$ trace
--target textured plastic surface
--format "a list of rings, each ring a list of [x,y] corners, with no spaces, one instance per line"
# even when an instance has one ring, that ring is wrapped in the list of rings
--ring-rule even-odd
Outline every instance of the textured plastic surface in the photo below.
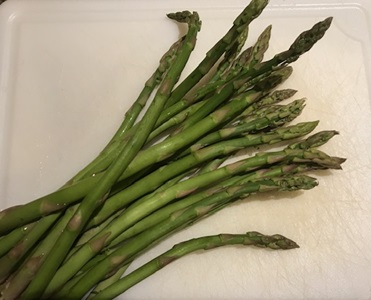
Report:
[[[321,184],[315,189],[304,193],[286,193],[266,199],[255,197],[231,207],[167,239],[138,260],[134,265],[139,265],[178,242],[192,237],[223,232],[242,232],[254,230],[269,234],[282,233],[298,242],[302,248],[293,251],[277,252],[238,247],[223,248],[189,256],[174,263],[130,290],[121,299],[371,299],[371,158],[370,57],[371,3],[365,0],[339,1],[276,1],[272,0],[265,13],[251,26],[249,44],[269,24],[273,25],[271,48],[267,57],[286,48],[299,33],[327,16],[334,15],[334,23],[324,39],[294,65],[294,74],[285,86],[299,90],[298,97],[308,97],[307,106],[299,120],[322,120],[318,129],[337,129],[341,134],[323,148],[332,154],[349,158],[343,170],[317,174]],[[125,111],[155,67],[160,56],[179,35],[179,28],[165,17],[165,13],[185,9],[198,11],[203,21],[196,49],[184,73],[189,72],[230,25],[234,18],[247,3],[241,0],[225,1],[198,0],[184,1],[67,1],[28,1],[9,1],[0,6],[0,194],[1,208],[27,201],[56,189],[97,154],[119,124]]]

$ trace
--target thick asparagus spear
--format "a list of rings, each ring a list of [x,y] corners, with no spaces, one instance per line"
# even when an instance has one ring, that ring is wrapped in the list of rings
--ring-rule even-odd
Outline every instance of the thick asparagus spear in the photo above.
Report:
[[[91,299],[112,299],[121,294],[136,284],[168,265],[172,262],[190,253],[201,250],[207,250],[228,245],[237,245],[254,246],[262,248],[269,248],[275,250],[281,249],[282,250],[294,249],[299,247],[295,242],[281,235],[276,234],[271,236],[264,235],[257,232],[248,232],[245,234],[222,234],[202,237],[182,242],[173,246],[173,248],[164,253],[122,278],[106,288],[95,294]]]
[[[173,64],[170,68],[157,92],[153,101],[143,117],[141,124],[136,131],[127,141],[125,147],[121,150],[119,155],[105,173],[99,182],[89,193],[83,200],[73,216],[68,223],[65,229],[58,239],[33,280],[22,295],[22,297],[29,298],[27,297],[37,298],[41,296],[52,276],[67,255],[69,250],[76,239],[93,213],[107,197],[111,188],[133,159],[144,144],[148,137],[169,96],[172,89],[176,83],[195,45],[197,33],[200,28],[200,22],[197,13],[184,12],[171,15],[169,16],[180,22],[188,23],[189,30]]]

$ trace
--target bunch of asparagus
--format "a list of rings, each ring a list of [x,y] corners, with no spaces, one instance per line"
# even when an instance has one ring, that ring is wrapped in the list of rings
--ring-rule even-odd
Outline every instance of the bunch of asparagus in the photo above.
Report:
[[[344,159],[328,155],[317,148],[336,135],[336,131],[321,131],[303,139],[316,128],[318,121],[290,124],[303,110],[306,100],[299,99],[286,104],[278,103],[294,96],[296,90],[276,88],[293,74],[291,64],[323,37],[332,22],[330,17],[301,33],[288,49],[264,61],[264,55],[268,47],[271,30],[270,26],[265,29],[254,44],[244,49],[250,23],[259,16],[269,0],[253,0],[234,21],[232,27],[207,53],[204,59],[182,82],[178,81],[194,47],[201,24],[198,14],[186,11],[169,14],[169,18],[188,25],[188,32],[172,45],[161,59],[158,67],[145,84],[138,98],[127,112],[121,126],[108,144],[94,160],[57,191],[23,205],[9,208],[0,212],[0,289],[2,299],[80,299],[88,294],[89,299],[107,299],[115,297],[176,259],[193,251],[234,244],[249,245],[274,249],[291,249],[299,247],[296,243],[281,235],[267,236],[254,231],[241,234],[224,234],[198,238],[178,244],[170,250],[129,274],[124,273],[130,263],[156,243],[173,233],[191,225],[233,203],[256,193],[310,189],[318,184],[316,179],[302,173],[320,169],[340,169]],[[240,155],[241,150],[277,143],[281,148],[247,156]],[[144,108],[144,117],[137,119]]]

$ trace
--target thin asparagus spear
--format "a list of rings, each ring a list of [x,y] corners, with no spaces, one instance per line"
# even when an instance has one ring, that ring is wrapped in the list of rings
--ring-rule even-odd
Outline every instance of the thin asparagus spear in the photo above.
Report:
[[[243,70],[251,68],[263,59],[264,54],[268,47],[270,37],[271,27],[269,26],[259,37],[255,45],[248,51],[243,52],[241,56],[237,59],[230,69],[227,69],[224,73],[219,75],[218,71],[211,80],[203,86],[199,88],[195,94],[190,97],[182,99],[164,111],[164,117],[160,116],[159,122],[163,122],[164,119],[169,117],[182,110],[190,105],[199,101],[204,98],[207,94],[215,92],[219,87],[225,85],[227,76],[231,77],[232,75],[236,76]],[[229,58],[227,58],[226,64],[229,64]],[[221,77],[218,81],[217,77]],[[223,61],[221,64],[224,65]]]
[[[234,21],[233,25],[225,35],[207,52],[205,57],[191,74],[173,91],[167,105],[170,106],[178,101],[207,74],[223,54],[235,40],[239,38],[241,32],[245,34],[246,27],[248,27],[250,23],[260,15],[268,3],[268,0],[252,0],[249,4]]]
[[[252,47],[248,49],[244,52],[234,61],[229,69],[225,70],[225,72],[219,76],[215,76],[210,80],[209,84],[214,87],[219,78],[221,83],[225,81],[228,77],[237,76],[243,69],[245,70],[253,68],[254,66],[262,61],[265,53],[268,48],[271,35],[272,26],[270,25],[262,32],[258,38],[256,43]],[[193,100],[196,101],[197,97],[201,97],[204,93],[203,89],[208,90],[208,83],[203,87],[199,90],[198,96]]]
[[[119,155],[107,170],[97,186],[95,186],[83,200],[63,232],[46,258],[43,264],[34,278],[23,293],[21,298],[37,298],[42,295],[52,276],[63,261],[72,245],[93,213],[107,197],[109,192],[113,185],[118,179],[144,144],[148,137],[158,117],[185,65],[195,45],[197,33],[200,28],[200,22],[197,13],[183,12],[178,14],[171,14],[169,17],[188,24],[188,32],[175,60],[159,88],[153,101],[143,117],[141,124],[136,131],[136,134],[131,136],[124,148],[121,150]]]
[[[50,227],[56,222],[59,217],[59,214],[53,214],[46,217],[39,221],[37,225],[22,239],[16,243],[8,253],[0,259],[0,266],[1,264],[0,273],[0,282],[4,282],[8,277],[14,269],[23,259],[27,255],[29,251],[41,238]],[[39,259],[35,258],[33,261],[33,264],[37,264]]]
[[[243,92],[232,100],[239,101],[240,98],[244,98],[249,101],[247,107],[251,105],[258,100],[260,96],[269,93],[273,89],[286,80],[292,73],[292,67],[288,67],[281,70],[276,71],[271,75],[255,85],[252,89],[247,91],[248,92]],[[185,129],[190,127],[202,119],[213,111],[222,103],[228,99],[228,95],[226,98],[218,97],[213,97],[209,100],[204,103],[202,107],[198,109],[195,113],[185,120],[172,134],[173,135],[178,134]],[[229,87],[233,88],[232,92],[238,90],[241,86],[231,83],[222,89],[229,88]],[[218,94],[218,91],[215,92]]]
[[[238,118],[242,118],[249,115],[253,113],[257,110],[263,107],[272,105],[277,104],[277,103],[290,98],[295,95],[297,91],[292,89],[284,89],[282,90],[277,90],[266,96],[249,107],[243,112],[238,116]]]
[[[94,295],[98,294],[119,280],[125,272],[130,265],[131,264],[126,264],[118,269],[113,275],[106,279],[102,281],[98,284],[97,285],[87,298],[87,299],[91,299],[93,296]]]
[[[294,249],[299,247],[295,242],[281,235],[276,234],[271,236],[264,235],[257,232],[248,232],[245,234],[240,235],[236,234],[222,234],[211,236],[207,236],[189,240],[177,244],[171,249],[152,260],[101,291],[90,299],[113,299],[126,291],[133,286],[176,260],[190,253],[201,250],[207,250],[228,245],[237,245],[254,246],[262,248],[269,248],[275,250],[281,249],[282,250]]]
[[[147,141],[148,142],[152,141],[152,140],[160,135],[160,134],[174,126],[179,124],[185,120],[191,115],[197,111],[207,100],[203,101],[201,101],[192,105],[186,109],[180,112],[165,122],[163,123],[154,130],[151,133]]]
[[[194,144],[188,149],[182,153],[182,155],[187,154],[191,152],[212,144],[222,139],[222,140],[248,134],[252,132],[269,128],[274,128],[284,124],[291,121],[299,115],[300,115],[304,107],[304,99],[299,99],[301,100],[296,100],[289,104],[281,107],[275,107],[272,111],[268,110],[259,115],[259,114],[244,123],[228,127],[223,128],[207,135],[198,141]],[[278,131],[274,131],[275,133]]]
[[[183,227],[196,219],[201,217],[211,211],[216,207],[230,201],[237,199],[243,195],[258,192],[278,190],[292,190],[300,188],[309,189],[314,187],[318,184],[316,180],[307,176],[299,176],[286,179],[273,179],[256,182],[251,182],[243,186],[235,186],[228,189],[224,192],[213,195],[190,207],[182,211],[176,212],[164,221],[153,228],[151,228],[137,236],[134,240],[127,242],[124,247],[119,248],[105,259],[101,261],[86,273],[69,291],[68,295],[75,299],[80,299],[108,273],[112,270],[126,263],[135,254],[165,235],[172,232],[180,227]]]
[[[73,177],[67,184],[71,184],[80,180],[86,177],[91,176],[97,172],[102,171],[99,169],[97,170],[96,166],[101,159],[118,147],[119,142],[123,137],[127,130],[131,128],[153,92],[163,79],[166,73],[177,56],[177,52],[185,37],[182,37],[170,47],[170,49],[161,57],[158,67],[148,80],[145,83],[144,87],[135,101],[126,113],[123,121],[120,126],[107,145],[102,151],[99,156]]]

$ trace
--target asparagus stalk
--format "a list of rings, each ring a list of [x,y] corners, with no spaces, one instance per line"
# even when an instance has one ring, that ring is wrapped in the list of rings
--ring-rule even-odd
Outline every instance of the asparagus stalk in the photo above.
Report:
[[[194,95],[180,100],[176,103],[170,107],[165,110],[163,115],[160,117],[158,122],[162,122],[169,118],[190,105],[199,101],[209,94],[213,92],[226,83],[226,77],[232,75],[236,76],[244,69],[252,68],[256,64],[262,60],[265,52],[268,47],[270,37],[271,27],[268,27],[261,35],[258,39],[255,45],[248,51],[244,51],[240,57],[235,61],[231,67],[221,74],[220,75],[218,71],[222,71],[225,67],[223,66],[226,64],[230,64],[228,56],[226,59],[226,61],[221,63],[221,70],[218,70],[210,81],[200,88],[197,91]]]
[[[291,121],[301,113],[304,107],[304,98],[299,100],[296,100],[285,106],[275,107],[271,110],[264,110],[260,115],[258,114],[246,122],[244,123],[226,127],[211,133],[199,140],[188,149],[182,153],[183,155],[202,148],[208,145],[211,145],[221,139],[226,139],[245,135],[255,131],[277,127]],[[267,137],[269,137],[269,133],[264,133]],[[277,133],[277,130],[272,132]]]
[[[0,241],[0,257],[1,257],[14,247],[15,244],[21,240],[24,236],[28,234],[36,224],[36,222],[35,222],[20,228],[15,229],[7,235],[2,237]]]
[[[256,171],[250,172],[245,175],[237,175],[227,179],[208,188],[192,194],[181,200],[167,205],[161,209],[155,212],[143,219],[137,222],[132,226],[123,232],[109,244],[108,248],[116,248],[119,244],[156,225],[165,219],[174,212],[185,208],[198,202],[205,198],[223,190],[239,182],[245,182],[254,181],[267,178],[272,178],[292,175],[299,173],[307,172],[312,170],[323,169],[323,167],[313,164],[304,164],[300,165],[294,164],[286,164],[282,166],[278,166],[267,169],[260,169]]]
[[[224,192],[213,195],[190,207],[182,211],[176,212],[155,227],[149,229],[141,234],[131,241],[127,242],[124,247],[119,248],[106,258],[100,262],[87,272],[69,291],[68,295],[75,299],[80,299],[94,286],[103,279],[106,274],[129,261],[132,256],[165,235],[170,233],[177,229],[186,225],[206,214],[218,206],[226,203],[247,194],[258,192],[277,190],[293,190],[299,188],[309,189],[314,187],[318,184],[315,179],[305,176],[300,176],[287,179],[273,179],[256,182],[252,182],[244,186],[232,187]]]
[[[261,95],[268,93],[273,89],[286,80],[292,73],[292,67],[288,67],[281,70],[274,72],[272,75],[257,83],[253,89],[242,93],[230,101],[240,101],[241,97],[248,101],[247,107],[251,105],[258,100]],[[197,111],[183,122],[172,135],[178,134],[185,129],[190,127],[202,119],[213,111],[222,103],[228,99],[229,95],[224,98],[215,96],[220,95],[223,93],[216,90],[216,95],[209,100],[204,103]],[[231,88],[233,93],[241,87],[233,83],[231,83],[222,88],[222,90]]]
[[[127,264],[117,269],[114,274],[108,278],[102,281],[98,284],[97,285],[87,298],[87,299],[91,299],[93,296],[94,295],[98,294],[102,291],[106,289],[113,284],[119,280],[123,275],[127,269],[130,265],[131,264]]]
[[[126,113],[123,121],[120,126],[107,145],[102,151],[99,156],[72,178],[67,184],[71,184],[101,171],[97,166],[101,160],[108,155],[118,147],[120,141],[128,130],[133,126],[139,115],[156,87],[160,84],[168,70],[174,61],[177,55],[179,49],[185,38],[183,37],[169,47],[171,48],[164,54],[160,60],[158,68],[155,71],[146,82],[138,97]]]
[[[73,189],[65,189],[53,194],[37,200],[25,205],[4,210],[0,214],[0,234],[6,233],[16,228],[29,223],[41,216],[63,209],[63,203],[72,203],[77,201],[86,195],[90,188],[94,186],[98,180],[96,176],[83,181],[79,184],[73,185]],[[246,76],[251,77],[255,77],[275,69],[278,66],[290,63],[296,60],[304,53],[310,50],[317,41],[321,39],[331,24],[332,18],[328,18],[323,21],[316,24],[309,30],[302,33],[294,42],[289,49],[276,55],[270,60],[257,65],[252,71],[246,72],[233,80],[234,83],[243,77],[246,82]],[[154,158],[159,154],[150,155],[146,154],[154,160],[143,159],[143,154],[146,151],[142,151],[142,155],[137,155],[143,162],[132,163],[133,167],[135,173],[142,169],[142,165],[151,164],[168,156],[176,151],[175,147],[169,147],[170,151],[163,151],[162,158]],[[204,126],[204,122],[210,122],[209,115],[202,124],[195,124]],[[162,150],[166,149],[167,144],[164,144]],[[180,148],[190,143],[190,142],[181,145]],[[126,174],[132,175],[133,173],[127,171]],[[173,138],[167,141],[173,143]],[[203,131],[201,135],[205,134],[209,129],[205,132]],[[156,151],[162,146],[157,146]],[[222,122],[226,121],[223,118]],[[107,160],[109,165],[110,160]]]
[[[231,44],[238,39],[239,39],[240,33],[245,34],[245,31],[249,24],[260,15],[268,3],[268,0],[252,0],[249,4],[234,21],[233,25],[225,35],[207,52],[205,57],[191,74],[189,74],[185,80],[173,91],[167,105],[169,106],[175,103],[185,96],[187,92],[199,82],[211,69],[227,49],[228,50]]]
[[[295,95],[297,91],[292,89],[285,89],[281,90],[277,90],[266,96],[260,100],[249,107],[243,112],[238,116],[238,119],[242,118],[251,114],[254,114],[255,111],[263,107],[264,107],[276,104],[282,101],[290,98]]]
[[[177,210],[182,209],[212,194],[241,180],[247,181],[256,180],[264,178],[285,176],[309,171],[319,169],[328,168],[317,164],[316,164],[314,160],[308,164],[288,164],[280,165],[267,169],[260,169],[256,171],[250,172],[247,175],[235,176],[215,185],[210,188],[191,195],[184,199],[168,205],[136,223],[136,224],[125,231],[110,244],[110,247],[114,247],[118,244],[132,237],[146,229],[153,226],[164,219],[173,212]],[[290,144],[287,148],[294,149],[308,149],[313,146],[317,147],[322,145],[329,141],[338,132],[334,131],[321,131],[300,142]],[[337,169],[344,161],[337,158],[333,158],[334,165]]]
[[[152,186],[155,187],[159,185],[164,181],[187,169],[195,167],[201,163],[220,156],[225,156],[247,147],[251,146],[255,146],[266,143],[273,143],[293,138],[302,136],[310,132],[317,126],[318,122],[308,122],[299,124],[293,127],[288,127],[285,129],[273,131],[271,135],[260,134],[254,135],[248,135],[242,138],[221,142],[194,152],[161,168],[138,181],[133,184],[125,190],[113,196],[106,201],[97,215],[93,217],[87,227],[99,224],[109,217],[112,211],[116,211],[120,207],[126,206],[134,200],[147,192]]]
[[[77,251],[57,272],[51,282],[49,288],[49,292],[56,290],[76,274],[81,267],[122,232],[127,229],[141,219],[172,201],[176,199],[182,198],[195,190],[206,186],[220,180],[225,179],[233,175],[256,169],[267,164],[276,163],[283,161],[289,161],[297,159],[301,161],[311,161],[315,159],[317,164],[320,160],[326,166],[333,163],[330,157],[319,151],[284,149],[285,150],[274,152],[270,152],[263,154],[258,154],[253,157],[231,164],[217,170],[200,175],[178,183],[162,192],[156,194],[150,199],[145,198],[137,201],[129,207],[116,219],[95,237]],[[125,202],[127,197],[121,198],[119,195],[112,203],[117,206],[124,200]],[[115,207],[115,210],[120,208]]]
[[[59,214],[53,214],[46,217],[39,221],[37,225],[22,239],[16,243],[8,253],[0,259],[0,266],[1,264],[0,273],[0,282],[4,282],[8,277],[14,269],[24,258],[32,248],[42,237],[52,225],[56,222],[59,217]],[[37,264],[40,258],[34,258],[32,264]]]
[[[131,136],[117,158],[107,170],[97,186],[95,186],[83,200],[63,232],[60,236],[33,280],[26,289],[22,295],[23,298],[37,298],[41,296],[48,284],[52,276],[63,261],[72,245],[86,224],[93,213],[107,197],[111,188],[125,170],[144,144],[169,96],[172,89],[176,83],[195,45],[197,33],[200,28],[200,22],[197,13],[182,12],[182,13],[169,15],[169,17],[188,24],[189,29],[181,48],[179,49],[177,57],[160,86],[153,101],[143,117],[141,124],[136,131],[136,134]]]
[[[282,250],[294,249],[299,247],[295,242],[282,236],[277,234],[269,236],[256,232],[248,232],[245,234],[222,234],[211,236],[207,236],[189,240],[177,244],[171,249],[162,254],[106,288],[95,294],[91,299],[112,299],[123,293],[136,284],[178,259],[193,252],[201,250],[207,250],[228,245],[237,245],[254,246],[262,248],[269,248],[275,250],[281,249]]]
[[[48,196],[42,197],[29,203],[14,208],[10,208],[0,212],[0,234],[32,221],[40,216],[54,212],[64,208],[67,204],[71,204],[77,201],[85,195],[91,189],[97,184],[103,174],[98,174],[92,177],[68,187],[55,192]],[[223,107],[180,134],[176,136],[139,153],[138,157],[134,160],[120,180],[126,178],[149,165],[161,160],[185,146],[192,141],[196,140],[200,137],[220,124],[225,122],[230,119],[229,112],[235,114],[236,108],[238,112],[243,109],[234,105],[228,104]],[[146,163],[147,158],[151,158],[150,162]]]

